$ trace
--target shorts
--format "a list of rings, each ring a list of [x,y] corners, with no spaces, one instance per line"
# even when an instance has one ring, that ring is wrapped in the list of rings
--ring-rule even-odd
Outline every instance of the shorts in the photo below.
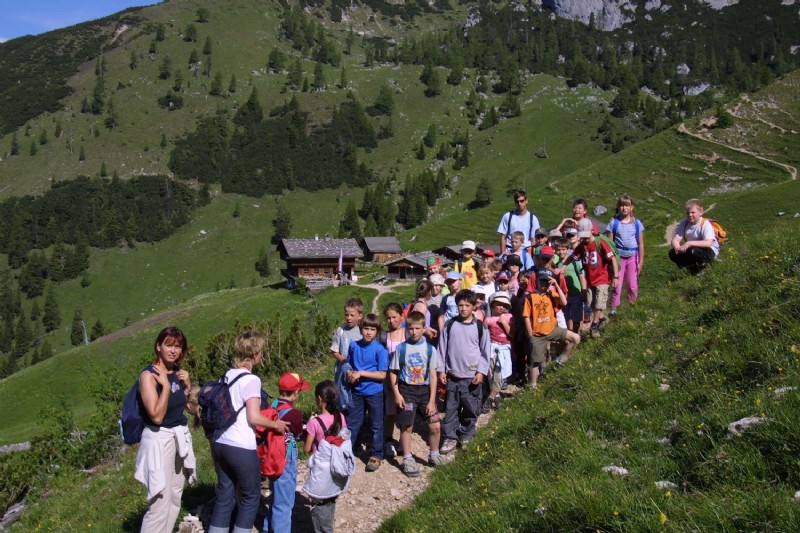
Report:
[[[565,308],[563,309],[566,320],[575,323],[579,323],[583,318],[583,300],[581,295],[576,295],[574,296],[568,296],[568,302]]]
[[[547,352],[548,345],[550,341],[562,341],[566,339],[568,331],[564,328],[559,327],[555,327],[553,331],[544,336],[532,336],[528,337],[527,350],[530,362],[537,364],[546,362]]]
[[[591,308],[595,311],[602,311],[607,308],[609,296],[609,284],[604,284],[589,288],[589,292],[591,295]]]
[[[430,398],[430,389],[429,385],[409,385],[400,381],[399,388],[401,395],[407,404],[403,410],[398,409],[395,422],[399,428],[413,425],[415,418],[417,414],[424,419],[428,424],[439,423],[439,417],[438,412],[429,417],[426,414],[426,408]]]

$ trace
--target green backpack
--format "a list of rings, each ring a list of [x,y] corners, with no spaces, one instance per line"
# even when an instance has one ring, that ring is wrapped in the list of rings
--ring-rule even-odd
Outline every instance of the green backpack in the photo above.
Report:
[[[599,251],[602,249],[600,241],[602,240],[609,245],[610,249],[613,251],[618,270],[619,270],[620,266],[620,254],[618,249],[614,241],[610,239],[607,235],[602,234],[595,237],[595,243]]]

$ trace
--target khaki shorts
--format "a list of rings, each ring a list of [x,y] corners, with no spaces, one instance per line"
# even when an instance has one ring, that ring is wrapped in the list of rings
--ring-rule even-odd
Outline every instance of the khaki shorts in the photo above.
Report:
[[[609,285],[607,284],[589,288],[589,292],[591,296],[591,309],[595,311],[602,311],[607,308],[609,295]]]
[[[550,341],[564,341],[567,337],[568,330],[557,326],[551,333],[545,336],[529,336],[526,348],[530,363],[541,363],[546,362],[547,352],[548,345]]]

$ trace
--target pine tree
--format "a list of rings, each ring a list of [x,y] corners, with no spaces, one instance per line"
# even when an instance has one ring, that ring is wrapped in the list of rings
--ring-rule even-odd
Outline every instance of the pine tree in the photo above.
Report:
[[[74,313],[70,333],[70,341],[73,346],[77,346],[84,343],[84,326],[83,321],[82,314],[80,309],[76,309]]]
[[[90,108],[91,113],[97,115],[102,114],[105,104],[105,83],[103,77],[98,77],[92,94],[92,98]]]
[[[93,326],[91,330],[90,337],[90,341],[93,342],[101,337],[105,335],[104,327],[100,319],[98,319]]]
[[[30,319],[33,322],[37,322],[41,315],[41,310],[39,304],[39,299],[34,300],[31,308]]]
[[[14,333],[14,344],[12,354],[14,358],[19,359],[27,353],[31,346],[33,339],[33,334],[31,329],[29,320],[25,316],[21,315],[17,318],[17,324]]]
[[[46,130],[43,129],[40,133],[39,140],[39,144],[42,145],[46,145],[48,142],[48,138]]]
[[[56,138],[60,138],[63,134],[63,128],[60,120],[57,120],[56,123],[54,133],[54,137]]]
[[[159,67],[159,78],[165,80],[170,78],[171,76],[172,61],[169,55],[165,55],[162,60]]]
[[[255,264],[255,268],[261,277],[266,278],[271,275],[271,268],[269,262],[269,254],[265,248],[261,248],[259,254],[258,259]]]
[[[184,40],[188,42],[197,42],[197,27],[191,23],[187,25],[184,34]]]
[[[213,47],[212,46],[212,42],[210,36],[207,36],[206,40],[205,41],[204,46],[202,51],[204,55],[209,56],[212,54]]]
[[[493,195],[493,191],[489,180],[484,176],[479,183],[476,192],[474,203],[477,207],[485,207],[492,203]]]
[[[199,57],[199,53],[195,47],[190,53],[189,59],[188,62],[190,66],[194,66],[195,65],[200,61]]]
[[[160,42],[165,40],[166,36],[166,30],[164,24],[159,23],[156,29],[156,34],[155,39]]]
[[[292,89],[296,90],[301,87],[303,80],[303,70],[302,65],[298,57],[292,64],[289,70],[287,81],[288,86]]]
[[[433,69],[428,78],[427,87],[424,93],[426,97],[432,98],[438,96],[441,92],[441,81],[440,76],[438,70]]]
[[[158,53],[157,44],[156,40],[152,40],[149,45],[148,52],[150,55],[154,55]]]
[[[347,204],[344,215],[340,222],[339,229],[339,236],[343,238],[348,238],[361,239],[363,236],[361,228],[361,223],[358,214],[358,212],[352,199]]]
[[[395,107],[393,92],[391,88],[385,83],[381,85],[375,104],[371,107],[380,115],[390,116],[393,114]]]
[[[130,70],[136,70],[138,67],[138,58],[135,52],[136,51],[131,51],[129,62],[129,66]]]
[[[15,156],[19,155],[20,148],[17,133],[18,132],[14,131],[11,142],[11,149],[10,154],[11,156]]]
[[[79,152],[79,160],[80,162],[85,161],[86,157],[85,151],[83,145],[81,145]]]
[[[274,229],[273,234],[272,241],[277,244],[282,239],[290,237],[292,226],[291,216],[288,208],[285,203],[280,203],[278,206],[275,219],[273,219],[272,224]]]
[[[326,86],[326,82],[325,77],[324,68],[321,62],[317,62],[315,66],[314,75],[313,88],[317,91],[323,90]]]
[[[165,134],[162,132],[160,143],[160,147],[162,148],[166,148],[167,146],[167,140]]]
[[[31,156],[35,156],[37,154],[38,150],[37,143],[33,140],[31,140],[30,148],[29,149],[29,153]]]
[[[343,88],[347,87],[348,83],[348,79],[346,69],[344,63],[341,68],[340,74],[339,85],[338,83],[339,88]]]
[[[106,164],[103,160],[101,163],[100,172],[100,177],[107,177],[107,169]]]
[[[283,71],[286,67],[286,57],[283,53],[278,47],[274,47],[270,52],[268,59],[267,66],[271,71],[276,72]]]
[[[232,214],[232,218],[237,219],[235,218],[240,218],[241,214],[241,208],[239,202],[237,201],[233,212]]]
[[[425,147],[424,143],[421,142],[418,147],[418,148],[415,153],[416,158],[419,160],[425,160],[426,156]]]
[[[235,94],[237,90],[237,80],[235,74],[233,74],[230,79],[228,87],[228,93],[231,94]]]
[[[215,76],[212,82],[209,94],[213,96],[219,96],[222,94],[223,78],[222,72],[218,71]]]
[[[209,11],[207,8],[201,7],[203,8],[198,8],[196,12],[197,18],[197,22],[202,23],[207,23],[209,20]]]
[[[436,128],[434,124],[430,124],[427,131],[425,137],[424,135],[423,141],[424,145],[429,148],[433,148],[435,146],[437,139],[437,135]]]

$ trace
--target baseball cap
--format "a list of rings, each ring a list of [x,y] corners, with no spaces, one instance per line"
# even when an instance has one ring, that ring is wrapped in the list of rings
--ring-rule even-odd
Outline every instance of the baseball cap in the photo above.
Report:
[[[461,274],[455,271],[451,271],[447,273],[445,280],[446,281],[460,280],[462,278]]]
[[[443,277],[439,274],[434,274],[429,277],[430,282],[434,285],[445,285],[445,281]]]
[[[303,379],[298,373],[285,373],[278,379],[278,389],[281,391],[296,391],[307,390],[310,388],[310,384]]]
[[[537,236],[535,237],[543,236],[547,236],[547,234],[548,234],[546,229],[542,227],[539,227],[536,231],[535,235]]]
[[[482,286],[478,285],[473,285],[470,290],[476,295],[481,296],[485,301],[486,297],[486,292],[484,288]]]
[[[578,232],[586,231],[591,232],[593,229],[593,225],[591,220],[587,218],[582,218],[578,223]]]
[[[542,269],[538,271],[537,275],[537,279],[540,280],[549,280],[549,278],[554,277],[555,277],[555,275],[552,270],[546,269]]]
[[[562,237],[562,233],[560,230],[556,229],[551,229],[548,235],[550,237]]]
[[[470,240],[464,240],[462,244],[462,250],[466,249],[473,250],[473,251],[476,249],[476,245],[474,241]]]
[[[510,276],[508,272],[506,271],[501,271],[496,274],[495,279],[498,280],[509,280]]]
[[[590,231],[578,231],[578,234],[577,234],[579,238],[591,238],[592,236],[592,232]]]
[[[427,265],[429,266],[436,265],[440,264],[440,261],[438,257],[434,256],[429,256],[427,260]]]
[[[576,228],[569,228],[564,231],[564,235],[566,236],[577,235],[578,231]]]
[[[541,257],[548,257],[552,258],[554,255],[554,250],[551,246],[545,245],[546,246],[542,246],[540,250],[538,255]]]
[[[496,257],[496,256],[495,252],[491,249],[487,249],[483,251],[482,250],[481,255],[489,257]]]

